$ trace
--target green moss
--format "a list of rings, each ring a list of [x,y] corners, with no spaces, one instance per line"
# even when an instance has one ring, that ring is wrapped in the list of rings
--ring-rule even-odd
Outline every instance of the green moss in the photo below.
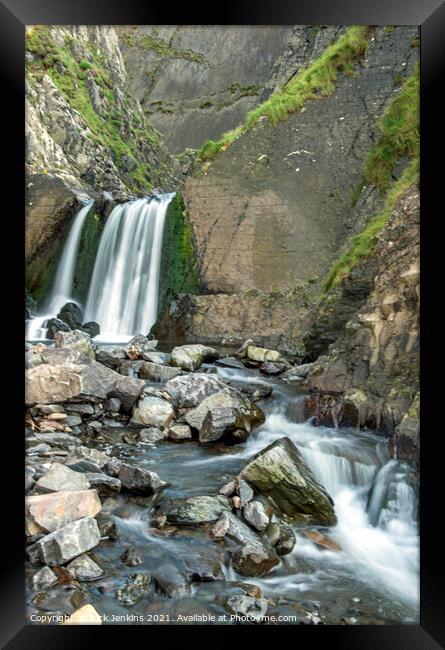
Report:
[[[330,95],[334,90],[337,77],[341,73],[349,75],[354,74],[356,62],[363,56],[367,48],[368,42],[367,36],[369,28],[364,26],[354,26],[349,28],[341,38],[326,49],[317,60],[308,67],[301,70],[285,85],[247,115],[246,123],[229,132],[225,133],[219,141],[207,141],[200,150],[200,160],[213,160],[219,151],[226,149],[231,143],[254,126],[261,118],[265,117],[273,124],[286,120],[290,114],[299,111],[309,99],[316,99]]]
[[[405,157],[412,159],[419,155],[420,137],[419,114],[419,68],[417,65],[413,75],[406,80],[397,96],[392,101],[379,122],[379,140],[366,159],[363,172],[364,182],[375,185],[381,192],[385,192],[393,182],[392,173],[399,160]]]
[[[73,297],[77,298],[80,302],[84,303],[86,298],[94,266],[97,251],[103,226],[100,216],[92,209],[88,214],[83,227],[78,252],[77,259],[83,261],[76,265],[73,281]]]
[[[163,57],[179,58],[193,62],[204,63],[206,58],[201,54],[192,50],[188,49],[183,50],[174,48],[170,43],[164,40],[155,34],[151,35],[137,33],[129,34],[123,37],[123,40],[128,47],[136,47],[140,49],[155,51]]]
[[[373,250],[378,235],[383,229],[387,223],[394,208],[401,196],[410,186],[418,182],[419,176],[419,159],[417,156],[409,165],[400,179],[394,183],[392,187],[387,194],[383,210],[374,218],[363,231],[351,239],[349,248],[333,266],[326,280],[324,287],[325,292],[339,285],[349,274],[354,267],[366,256]]]

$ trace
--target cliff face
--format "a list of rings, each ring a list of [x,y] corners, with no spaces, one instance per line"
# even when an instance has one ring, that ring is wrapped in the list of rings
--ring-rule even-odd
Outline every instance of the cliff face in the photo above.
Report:
[[[247,26],[128,26],[116,28],[129,80],[129,90],[140,103],[149,121],[164,134],[167,145],[173,153],[181,153],[187,148],[200,148],[206,140],[218,138],[226,131],[235,127],[244,120],[246,114],[275,89],[285,83],[292,74],[319,54],[326,45],[339,31],[338,27],[316,28],[304,26]]]

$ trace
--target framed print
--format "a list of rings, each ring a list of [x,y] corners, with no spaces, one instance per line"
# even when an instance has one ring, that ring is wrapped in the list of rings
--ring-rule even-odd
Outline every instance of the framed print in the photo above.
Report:
[[[441,185],[431,152],[441,153],[439,116],[445,10],[439,2],[426,6],[343,2],[334,7],[318,2],[292,8],[282,3],[205,17],[188,10],[177,14],[130,2],[125,7],[5,0],[0,4],[7,117],[9,178],[19,179],[25,161],[24,186],[4,192],[13,205],[4,215],[17,214],[16,196],[24,189],[24,220],[16,217],[5,241],[25,252],[25,368],[16,361],[21,327],[12,318],[6,345],[14,360],[4,367],[12,432],[24,411],[25,435],[6,436],[4,461],[13,477],[4,483],[8,548],[5,579],[0,586],[3,647],[78,647],[86,635],[150,628],[149,634],[188,634],[195,626],[227,635],[299,633],[347,648],[439,648],[443,638],[439,569],[440,469],[437,411],[440,381],[431,380],[444,323],[437,311],[440,244],[433,200]],[[5,285],[23,280],[7,263]],[[420,419],[426,434],[420,454]]]

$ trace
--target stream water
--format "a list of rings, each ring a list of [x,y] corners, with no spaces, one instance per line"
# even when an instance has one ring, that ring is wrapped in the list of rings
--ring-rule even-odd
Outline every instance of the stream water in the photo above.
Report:
[[[231,477],[237,474],[248,458],[281,436],[288,436],[299,448],[307,462],[334,499],[338,525],[322,531],[341,546],[341,551],[322,550],[303,535],[301,529],[295,527],[297,542],[292,553],[263,578],[246,578],[236,574],[219,544],[212,542],[203,528],[179,528],[170,535],[150,526],[150,519],[156,511],[156,499],[121,495],[104,500],[103,512],[111,516],[120,534],[116,541],[103,541],[91,554],[105,570],[104,577],[87,586],[90,597],[99,611],[109,616],[109,623],[119,622],[119,616],[148,614],[155,617],[151,622],[170,623],[179,615],[222,613],[223,609],[214,598],[227,592],[236,581],[260,586],[264,597],[274,601],[273,612],[291,619],[284,622],[298,622],[303,612],[314,611],[327,623],[389,624],[418,622],[419,573],[416,480],[410,465],[388,458],[386,440],[375,435],[352,430],[317,427],[303,420],[303,395],[299,389],[278,379],[265,379],[255,370],[236,370],[217,368],[218,375],[236,385],[237,381],[273,384],[272,396],[259,403],[267,415],[265,423],[253,432],[246,444],[231,447],[220,445],[201,446],[196,441],[179,444],[165,441],[153,445],[138,443],[131,445],[122,442],[122,427],[106,429],[104,441],[88,444],[158,472],[168,483],[162,498],[174,498],[216,493]],[[217,564],[220,580],[193,582],[190,593],[171,598],[157,592],[128,609],[117,602],[116,590],[122,587],[129,575],[146,570],[174,585],[181,585],[184,568],[196,567],[196,575]],[[135,546],[142,558],[142,566],[126,567],[119,558],[128,546]]]

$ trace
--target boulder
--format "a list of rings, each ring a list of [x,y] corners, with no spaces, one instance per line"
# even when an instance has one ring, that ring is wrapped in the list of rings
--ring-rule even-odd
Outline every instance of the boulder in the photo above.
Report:
[[[171,354],[167,353],[159,352],[155,351],[151,352],[147,352],[143,351],[142,354],[142,359],[149,362],[159,365],[168,365],[171,359]]]
[[[216,521],[224,511],[230,512],[231,508],[229,500],[225,497],[221,496],[207,496],[203,495],[177,500],[172,508],[165,512],[169,523],[177,525],[190,525],[201,524]]]
[[[37,591],[48,588],[58,582],[58,578],[57,577],[53,570],[48,567],[43,567],[34,574],[31,581],[33,590]]]
[[[111,497],[117,495],[121,490],[121,483],[119,479],[107,475],[101,472],[85,472],[85,476],[88,480],[92,488],[96,489],[99,495],[103,497]]]
[[[249,345],[247,348],[247,358],[252,361],[255,361],[263,363],[266,362],[279,362],[281,359],[281,355],[278,351],[260,347]]]
[[[137,335],[130,340],[127,345],[124,349],[127,357],[134,360],[141,358],[143,353],[148,353],[153,351],[157,348],[158,341],[153,339],[149,340],[146,336],[139,334],[141,335]]]
[[[225,386],[221,382],[214,378],[203,373],[198,373],[190,375],[180,376],[171,380],[165,385],[164,389],[171,397],[174,406],[180,408],[192,408],[197,406],[207,397],[221,390]]]
[[[247,482],[242,479],[237,479],[235,482],[236,488],[236,492],[238,493],[240,500],[240,506],[243,508],[254,498],[254,493],[252,489]]]
[[[258,622],[262,620],[267,613],[268,603],[267,599],[261,598],[257,599],[247,595],[239,594],[235,594],[226,598],[223,603],[226,610],[232,615],[238,617],[246,617],[253,622]]]
[[[225,513],[225,516],[229,518],[229,527],[224,539],[229,540],[235,543],[235,547],[232,551],[232,559],[235,570],[242,575],[247,576],[260,576],[264,575],[280,562],[273,548],[260,538],[251,528],[232,513]]]
[[[270,362],[266,362],[260,365],[259,371],[265,374],[274,376],[282,373],[287,367],[283,364],[276,363]]]
[[[104,572],[88,555],[83,555],[78,557],[69,563],[66,568],[73,576],[76,580],[83,581],[90,581],[95,580],[102,576]]]
[[[180,442],[186,440],[192,440],[192,435],[190,427],[187,425],[183,425],[177,424],[170,427],[168,431],[168,438],[176,442]]]
[[[280,526],[280,536],[278,542],[275,546],[275,550],[279,556],[283,556],[291,553],[294,547],[296,542],[296,538],[292,528],[286,525],[282,524]]]
[[[118,375],[116,382],[112,388],[108,393],[108,397],[120,399],[121,405],[122,412],[129,413],[140,396],[145,385],[145,382],[137,378],[127,377]]]
[[[135,466],[125,463],[123,463],[119,471],[118,477],[121,483],[123,488],[132,492],[147,494],[152,494],[168,484],[161,480],[157,473]]]
[[[270,518],[266,512],[264,505],[260,501],[256,500],[251,500],[243,509],[243,515],[245,520],[255,529],[259,531],[264,531],[267,527],[269,523]]]
[[[216,360],[219,356],[218,352],[214,349],[201,344],[193,344],[176,347],[171,351],[171,364],[184,370],[193,371],[197,371],[205,360]]]
[[[75,330],[78,326],[82,324],[82,313],[79,307],[76,303],[72,302],[68,302],[62,307],[60,311],[57,315],[57,318],[61,320],[68,325],[70,330]]]
[[[251,400],[255,402],[265,399],[271,395],[273,390],[272,386],[264,384],[256,383],[238,382],[234,383],[228,382],[239,391],[244,394],[248,395]]]
[[[255,344],[254,343],[253,339],[247,339],[236,352],[236,356],[243,358],[247,356],[247,351],[249,346],[253,346]]]
[[[68,467],[59,463],[53,463],[50,468],[36,483],[36,490],[40,492],[78,491],[89,490],[90,484],[84,474],[74,471]]]
[[[215,365],[222,366],[220,367],[225,367],[239,369],[244,369],[244,364],[238,359],[234,357],[223,357],[215,361]]]
[[[74,458],[69,460],[65,464],[65,466],[74,471],[84,473],[90,472],[97,473],[101,471],[99,465],[87,459],[80,459]]]
[[[59,331],[54,334],[55,348],[67,348],[77,352],[95,361],[95,351],[91,341],[91,337],[85,332],[76,329],[69,332],[63,332]]]
[[[123,605],[130,606],[135,604],[148,593],[151,582],[151,574],[147,572],[143,573],[138,573],[130,575],[127,579],[126,585],[116,593],[117,598]]]
[[[26,496],[25,501],[25,525],[26,535],[30,536],[44,532],[53,532],[73,521],[86,517],[95,517],[101,510],[101,503],[95,489],[89,489],[80,491],[58,492],[42,495]]]
[[[131,421],[132,424],[142,426],[150,426],[167,428],[174,417],[174,410],[172,405],[169,401],[150,395],[144,395],[138,402],[133,411],[133,415]]]
[[[139,372],[139,378],[160,382],[166,382],[175,377],[182,374],[182,372],[179,368],[153,363],[145,360],[141,365]]]
[[[27,548],[28,555],[33,562],[37,561],[48,566],[56,566],[63,564],[88,551],[95,547],[100,542],[100,532],[96,520],[91,517],[85,517],[72,522],[57,530],[41,538],[31,546]]]
[[[80,608],[75,611],[62,625],[102,625],[102,620],[100,616],[94,606],[90,604],[86,604]]]
[[[97,350],[95,355],[96,361],[110,368],[115,370],[119,369],[121,360],[125,359],[126,356],[123,348],[115,348],[111,349],[107,348],[101,348]]]
[[[106,463],[111,460],[109,456],[103,452],[99,450],[93,448],[89,448],[84,446],[81,446],[76,449],[76,456],[80,458],[85,458],[96,464],[102,469]]]
[[[315,365],[315,363],[306,363],[308,364],[303,364],[289,369],[282,375],[282,379],[289,381],[299,378],[303,379],[306,378],[311,370]]]
[[[330,526],[337,523],[332,499],[313,474],[296,447],[288,437],[282,437],[261,451],[249,461],[240,473],[240,477],[247,481],[258,492],[270,498],[282,513],[292,518],[302,517],[314,523]]]
[[[154,426],[149,428],[144,428],[139,431],[139,438],[140,442],[145,443],[152,444],[164,439],[167,437],[167,431],[162,431]]]
[[[123,461],[121,459],[114,457],[110,457],[106,462],[103,467],[103,471],[110,476],[117,477],[123,465]]]
[[[243,425],[242,415],[236,409],[224,406],[215,406],[207,412],[199,432],[199,441],[203,444],[216,441],[223,438]]]
[[[70,330],[69,326],[63,321],[57,318],[51,318],[46,321],[45,326],[47,328],[47,332],[46,336],[50,339],[54,339],[56,332],[69,332]],[[33,355],[36,356],[38,355]]]
[[[80,329],[85,332],[92,338],[97,337],[100,333],[100,325],[96,322],[92,321],[90,322],[84,323]]]

